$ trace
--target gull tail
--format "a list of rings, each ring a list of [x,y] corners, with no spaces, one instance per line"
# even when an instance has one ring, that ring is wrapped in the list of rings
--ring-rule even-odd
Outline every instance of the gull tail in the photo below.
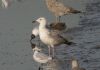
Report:
[[[70,10],[70,12],[75,14],[79,13],[83,13],[81,11],[75,10]]]
[[[74,10],[70,10],[69,13],[75,14],[82,13],[80,14],[85,14],[87,13],[82,11],[76,10],[72,9]]]
[[[68,42],[67,40],[66,44],[69,45],[75,44],[72,42]]]
[[[69,13],[77,14],[78,13],[83,13],[81,11],[77,10],[74,9],[70,7],[69,9]]]

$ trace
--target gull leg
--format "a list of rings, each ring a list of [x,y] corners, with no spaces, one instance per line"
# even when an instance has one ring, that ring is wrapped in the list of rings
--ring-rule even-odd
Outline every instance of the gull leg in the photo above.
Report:
[[[53,59],[55,55],[55,50],[53,46],[52,49],[53,47]]]
[[[39,46],[41,46],[40,41],[40,39],[37,39]]]
[[[57,15],[56,17],[56,24],[57,22]]]
[[[57,24],[59,21],[59,16],[57,16]]]
[[[61,17],[62,16],[58,16],[58,22],[62,21],[61,20],[60,21]]]
[[[51,56],[51,50],[50,46],[48,46],[49,56]]]
[[[41,70],[40,66],[38,69],[39,70]]]
[[[53,59],[55,55],[55,49],[53,45],[52,46],[52,55]]]
[[[61,20],[60,21],[61,17],[62,16],[56,16],[56,23],[60,22]]]
[[[56,16],[56,25],[57,23],[58,21],[59,23],[59,18],[60,17]]]

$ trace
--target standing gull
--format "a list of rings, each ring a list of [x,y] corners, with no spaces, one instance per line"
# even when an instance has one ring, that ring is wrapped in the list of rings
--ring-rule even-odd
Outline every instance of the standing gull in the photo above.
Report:
[[[43,64],[43,63],[47,63],[48,61],[52,60],[52,57],[50,57],[43,53],[41,53],[41,49],[39,49],[36,45],[31,43],[31,46],[34,53],[33,55],[33,59],[37,62]]]
[[[45,0],[46,2],[47,7],[49,10],[50,12],[51,10],[52,14],[53,12],[56,17],[56,22],[59,22],[60,21],[60,17],[64,15],[71,14],[75,14],[80,13],[82,12],[74,9],[75,8],[70,7],[66,6],[68,7],[64,6],[65,5],[59,2],[57,1],[59,0]]]
[[[49,57],[51,52],[50,48],[52,48],[53,54],[53,58],[54,56],[54,47],[60,45],[61,44],[65,44],[70,45],[74,43],[72,42],[70,42],[62,37],[62,36],[55,32],[54,32],[47,27],[47,22],[45,18],[43,17],[38,18],[36,21],[32,21],[35,22],[41,23],[39,25],[39,33],[40,39],[44,44],[48,45],[49,51]]]

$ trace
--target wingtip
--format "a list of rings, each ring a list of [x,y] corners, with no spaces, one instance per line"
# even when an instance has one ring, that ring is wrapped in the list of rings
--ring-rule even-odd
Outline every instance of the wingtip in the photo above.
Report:
[[[69,42],[66,44],[71,45],[75,45],[77,44],[73,42]]]

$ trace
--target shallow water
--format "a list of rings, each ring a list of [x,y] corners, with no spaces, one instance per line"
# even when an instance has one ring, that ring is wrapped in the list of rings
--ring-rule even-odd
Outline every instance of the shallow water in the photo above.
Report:
[[[21,3],[15,3],[8,8],[9,9],[4,9],[0,8],[0,70],[37,70],[38,66],[38,62],[37,64],[34,60],[33,62],[32,55],[33,53],[31,49],[29,41],[32,28],[33,28],[33,24],[31,22],[32,20],[37,18],[41,16],[45,16],[48,20],[49,22],[52,20],[54,20],[54,16],[47,10],[45,4],[44,6],[44,1],[40,0],[39,1],[37,0],[35,1],[31,0],[27,1],[27,0]],[[66,21],[66,25],[70,28],[66,33],[71,35],[73,37],[73,41],[77,43],[77,45],[76,46],[62,47],[64,48],[59,47],[62,49],[57,48],[57,56],[62,59],[68,59],[72,56],[76,57],[79,61],[82,67],[86,68],[88,70],[99,70],[100,68],[100,23],[99,25],[100,19],[100,2],[99,0],[93,1],[95,0],[80,1],[82,0],[74,0],[77,2],[70,1],[70,3],[66,2],[67,5],[67,3],[78,9],[86,12],[83,16],[82,14],[76,15],[70,15],[62,17],[63,21]],[[40,11],[41,9],[41,13]],[[44,46],[43,48],[45,48]],[[77,27],[78,26],[80,27]]]

